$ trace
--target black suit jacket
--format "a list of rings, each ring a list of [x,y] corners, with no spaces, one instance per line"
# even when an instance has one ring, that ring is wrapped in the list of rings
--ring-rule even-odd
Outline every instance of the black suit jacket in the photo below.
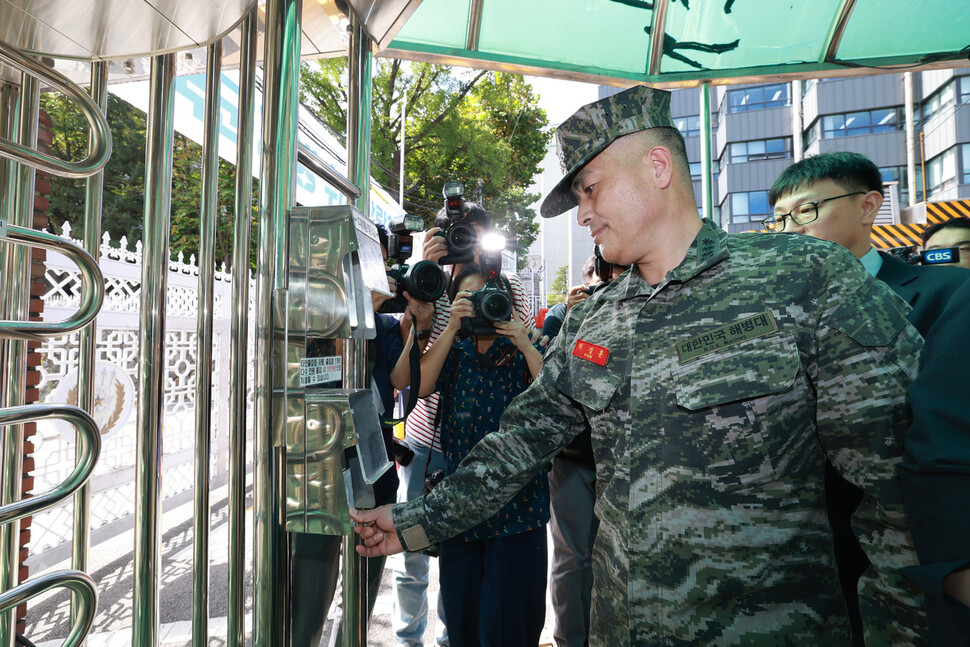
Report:
[[[925,339],[933,324],[942,313],[953,294],[970,278],[970,270],[956,267],[911,265],[884,252],[879,252],[883,260],[883,264],[875,277],[886,283],[892,290],[912,307],[908,319]]]
[[[889,254],[878,252],[884,262],[875,277],[885,283],[912,307],[908,320],[925,338],[933,325],[941,316],[951,298],[970,278],[970,270],[957,267],[942,267],[911,265]],[[855,647],[864,646],[856,589],[859,578],[869,565],[869,561],[851,529],[850,518],[864,495],[862,490],[847,481],[827,461],[825,483],[829,517],[834,536],[834,545],[841,585],[849,608]],[[953,636],[951,621],[935,600],[927,599],[930,625],[934,645],[961,645],[965,642],[948,642],[946,636]]]

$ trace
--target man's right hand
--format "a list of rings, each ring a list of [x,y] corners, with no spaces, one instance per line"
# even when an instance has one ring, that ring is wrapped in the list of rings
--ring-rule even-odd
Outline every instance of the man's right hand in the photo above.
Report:
[[[354,523],[354,530],[362,539],[365,545],[357,545],[356,549],[359,554],[365,557],[387,556],[403,552],[403,548],[398,537],[392,517],[391,510],[391,505],[385,505],[374,509],[366,510],[350,510],[350,516]]]
[[[447,242],[443,236],[437,234],[442,230],[438,227],[433,227],[427,231],[424,241],[423,248],[423,259],[438,263],[440,259],[447,254]]]

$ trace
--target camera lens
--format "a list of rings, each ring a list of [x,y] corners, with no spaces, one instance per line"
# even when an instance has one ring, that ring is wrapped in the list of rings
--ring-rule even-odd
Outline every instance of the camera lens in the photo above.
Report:
[[[460,254],[473,251],[477,241],[477,235],[473,226],[467,224],[459,223],[452,226],[448,231],[447,240],[450,252],[454,254]]]
[[[483,296],[481,300],[481,315],[484,320],[491,322],[506,321],[511,318],[512,308],[511,300],[506,292],[502,290],[496,290]]]
[[[441,297],[446,288],[447,278],[442,269],[435,262],[423,260],[418,262],[409,268],[403,279],[404,289],[415,299],[425,302],[435,302]]]

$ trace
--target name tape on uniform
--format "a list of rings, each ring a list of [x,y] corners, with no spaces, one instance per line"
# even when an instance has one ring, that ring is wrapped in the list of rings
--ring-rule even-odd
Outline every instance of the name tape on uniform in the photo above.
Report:
[[[600,346],[578,339],[572,353],[575,356],[592,362],[601,366],[605,366],[609,357],[610,352],[607,348]]]
[[[329,357],[306,358],[300,359],[300,368],[299,383],[301,387],[341,380],[342,373],[341,356],[331,356]]]
[[[684,363],[706,354],[778,331],[778,326],[769,310],[761,313],[724,326],[697,336],[677,345],[676,347],[680,362]]]

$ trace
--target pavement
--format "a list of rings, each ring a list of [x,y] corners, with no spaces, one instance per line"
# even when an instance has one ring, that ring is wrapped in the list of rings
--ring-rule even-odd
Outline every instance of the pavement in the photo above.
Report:
[[[160,591],[160,623],[159,647],[184,647],[192,644],[192,501],[164,513],[162,520],[162,579]],[[133,531],[128,531],[91,548],[89,559],[89,572],[98,584],[99,600],[97,615],[86,642],[87,647],[130,647],[132,643]],[[228,527],[227,488],[221,487],[211,491],[210,540],[209,647],[221,647],[227,645]],[[37,647],[60,647],[69,631],[69,595],[64,591],[56,591],[29,602],[26,635]],[[392,562],[400,556],[389,558],[383,575],[377,600],[368,630],[367,644],[382,647],[396,645],[391,624],[393,605]],[[252,511],[250,499],[247,511],[245,608],[246,612],[247,644],[251,644],[252,610]],[[435,646],[437,589],[437,560],[433,559],[429,588],[429,620],[424,639],[426,645]],[[331,645],[331,634],[340,613],[338,584],[338,596],[328,614],[321,645],[325,647]],[[547,593],[546,623],[539,643],[540,647],[552,645],[553,614]],[[60,564],[49,570],[69,568],[68,564]]]

